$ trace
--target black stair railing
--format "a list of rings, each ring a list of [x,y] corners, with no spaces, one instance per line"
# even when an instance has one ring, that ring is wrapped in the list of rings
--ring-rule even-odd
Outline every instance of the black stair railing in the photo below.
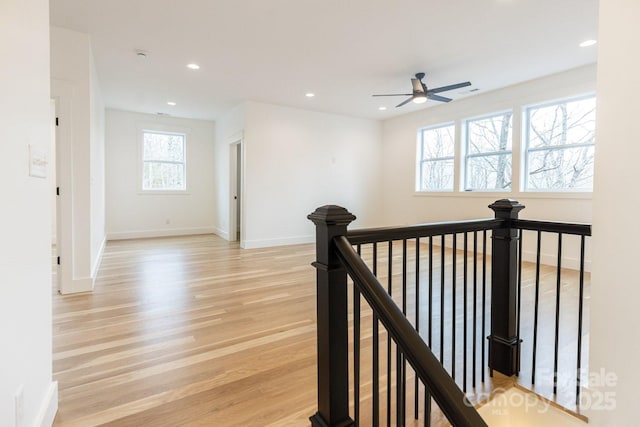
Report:
[[[465,396],[468,381],[475,390],[477,374],[485,382],[484,363],[491,373],[495,370],[509,376],[519,374],[523,340],[521,328],[522,298],[523,230],[536,230],[538,235],[537,247],[535,321],[533,326],[532,385],[536,377],[535,371],[540,264],[540,235],[555,232],[559,237],[557,280],[554,383],[558,373],[558,348],[562,246],[562,234],[575,234],[581,236],[579,314],[577,355],[576,402],[579,402],[584,288],[584,237],[590,235],[590,225],[518,220],[518,212],[525,207],[515,201],[503,199],[488,206],[495,211],[495,218],[404,227],[347,231],[347,227],[356,217],[339,206],[323,206],[308,216],[316,225],[317,276],[318,412],[311,418],[312,426],[379,426],[383,414],[389,427],[395,413],[395,425],[404,426],[409,403],[412,399],[414,419],[418,420],[420,407],[425,427],[431,425],[433,400],[443,415],[455,426],[481,426],[485,424]],[[363,384],[360,362],[365,353],[370,357],[371,374]],[[349,377],[350,342],[353,346],[353,376]],[[360,407],[361,399],[369,400],[366,415]],[[487,242],[491,238],[490,262],[487,266]],[[415,262],[409,260],[410,248],[414,248]],[[415,387],[408,387],[411,374],[415,379]],[[421,264],[428,264],[428,273],[422,270]],[[386,402],[380,401],[386,389]],[[490,322],[488,336],[484,327]],[[354,284],[348,287],[348,275]]]

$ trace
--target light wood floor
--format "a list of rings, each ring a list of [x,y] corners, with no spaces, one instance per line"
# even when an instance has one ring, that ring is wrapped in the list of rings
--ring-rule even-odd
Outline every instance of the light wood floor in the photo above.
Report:
[[[60,402],[55,426],[309,426],[308,418],[316,409],[315,273],[310,264],[315,257],[313,244],[246,251],[214,235],[108,242],[93,293],[68,296],[54,295],[54,379],[59,382]],[[370,381],[363,377],[363,413],[368,413]],[[498,376],[498,381],[480,385],[478,391],[485,394],[507,382]],[[363,354],[370,351],[370,328],[363,327]],[[363,311],[363,325],[370,324],[370,315]],[[363,355],[363,373],[370,363]],[[386,350],[386,339],[383,334],[381,342]],[[361,426],[367,425],[365,414]]]

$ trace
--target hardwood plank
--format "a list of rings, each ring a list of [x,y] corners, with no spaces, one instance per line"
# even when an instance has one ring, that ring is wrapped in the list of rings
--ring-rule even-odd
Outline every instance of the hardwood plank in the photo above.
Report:
[[[315,270],[309,265],[315,258],[314,245],[302,245],[242,251],[235,242],[228,242],[212,235],[194,236],[107,242],[94,293],[68,296],[54,295],[54,378],[59,382],[60,404],[55,426],[218,426],[307,426],[316,406]],[[361,402],[362,426],[370,422],[371,393],[372,313],[363,303],[361,341]],[[495,390],[511,386],[514,380],[497,376],[469,391],[471,400],[485,398]],[[553,317],[548,304],[555,296],[553,269],[544,268],[545,284],[541,290],[545,304],[541,315],[547,327]],[[394,246],[393,269],[394,299],[401,303],[401,248]],[[386,388],[386,332],[381,327],[380,340],[381,386]],[[549,343],[546,331],[540,336],[539,365],[549,367]],[[444,313],[434,313],[433,322],[445,321],[445,346],[449,343],[452,311],[447,307]],[[414,261],[409,251],[407,298],[415,299]],[[573,273],[567,272],[562,295],[575,300],[576,290],[569,282]],[[413,373],[408,369],[408,415],[413,412]],[[523,284],[523,305],[531,302],[532,281],[528,278]],[[386,287],[388,259],[380,256],[379,277]],[[562,331],[569,331],[576,315],[567,313],[562,316]],[[531,318],[523,318],[523,336],[531,333]],[[573,342],[568,338],[562,342],[563,353],[569,354]],[[407,317],[413,320],[416,308],[409,304]],[[422,313],[421,328],[424,337],[428,322]],[[426,301],[423,293],[419,310],[426,314]],[[452,364],[450,351],[445,351],[445,366]],[[363,257],[370,262],[372,250],[364,248]],[[546,383],[541,379],[537,389],[547,392]],[[451,260],[447,258],[444,269],[451,273]],[[457,345],[456,359],[460,361],[462,345]],[[397,380],[393,372],[389,382],[393,389]],[[462,313],[456,311],[456,324],[462,322]],[[530,368],[530,363],[523,360],[523,372]],[[527,263],[523,268],[530,273],[533,267]],[[433,351],[439,350],[440,342],[434,342]],[[561,362],[569,367],[571,357]],[[452,298],[447,289],[445,300]]]

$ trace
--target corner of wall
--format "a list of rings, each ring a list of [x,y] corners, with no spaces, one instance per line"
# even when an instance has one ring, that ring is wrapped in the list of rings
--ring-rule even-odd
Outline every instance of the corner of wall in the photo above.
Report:
[[[54,421],[58,408],[58,382],[56,381],[51,383],[44,399],[42,403],[41,408],[36,417],[36,420],[34,424],[35,427],[49,427],[53,426]]]
[[[99,246],[99,250],[98,251],[91,270],[91,278],[92,276],[94,283],[102,260],[104,249],[106,245],[106,234],[105,234]]]

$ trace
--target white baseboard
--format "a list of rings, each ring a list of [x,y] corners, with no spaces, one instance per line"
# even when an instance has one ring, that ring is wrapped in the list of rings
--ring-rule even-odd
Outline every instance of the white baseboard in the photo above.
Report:
[[[230,240],[230,236],[229,232],[217,227],[215,227],[214,230],[214,234],[215,234],[224,239],[228,241]]]
[[[52,427],[58,408],[58,381],[51,383],[44,400],[42,403],[41,408],[36,417],[34,425],[36,427]]]
[[[245,240],[241,243],[243,243],[242,247],[245,249],[252,249],[270,247],[277,246],[281,246],[301,244],[312,243],[316,240],[314,235],[308,235],[306,236],[299,236],[269,239]]]
[[[562,268],[573,270],[580,270],[580,262],[579,258],[563,256],[561,260]],[[542,265],[557,266],[557,254],[550,254],[540,253],[540,261]],[[526,261],[535,263],[537,254],[535,252],[525,251],[523,253],[523,260]],[[591,260],[585,258],[585,272],[591,272]]]
[[[70,289],[64,287],[60,289],[60,293],[64,295],[87,292],[92,292],[94,288],[95,277],[83,277],[85,278],[72,279]]]
[[[107,240],[122,240],[144,238],[178,236],[204,234],[215,234],[216,232],[215,227],[195,227],[193,228],[165,229],[155,230],[132,231],[120,232],[111,232],[107,233]]]

